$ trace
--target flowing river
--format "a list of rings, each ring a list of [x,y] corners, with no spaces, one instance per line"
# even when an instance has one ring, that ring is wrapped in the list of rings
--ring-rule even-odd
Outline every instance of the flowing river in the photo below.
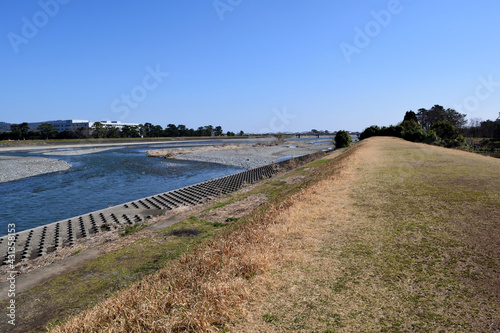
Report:
[[[0,235],[7,235],[7,224],[14,223],[17,231],[21,231],[133,200],[239,172],[245,170],[238,167],[209,163],[146,157],[146,150],[176,147],[190,147],[211,144],[215,142],[198,143],[173,143],[120,147],[92,154],[64,156],[58,155],[58,148],[48,151],[8,152],[1,155],[20,156],[37,156],[61,159],[72,164],[72,168],[66,171],[26,178],[0,184]],[[89,148],[72,148],[76,150]]]

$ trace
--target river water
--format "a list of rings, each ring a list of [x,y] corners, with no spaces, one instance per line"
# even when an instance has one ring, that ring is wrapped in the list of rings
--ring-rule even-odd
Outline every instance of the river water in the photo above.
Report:
[[[17,231],[21,231],[137,199],[194,184],[207,180],[236,173],[245,170],[238,167],[209,163],[146,157],[146,150],[176,147],[190,147],[211,144],[215,142],[205,142],[203,143],[171,143],[121,147],[93,154],[68,156],[50,155],[51,152],[32,151],[15,153],[11,152],[1,155],[20,156],[37,156],[61,159],[72,164],[72,168],[66,171],[37,176],[4,183],[0,183],[0,235],[7,234],[7,223],[15,223]]]

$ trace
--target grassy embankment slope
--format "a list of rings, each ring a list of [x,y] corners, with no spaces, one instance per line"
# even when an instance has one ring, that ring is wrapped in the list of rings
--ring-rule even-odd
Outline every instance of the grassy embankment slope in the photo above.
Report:
[[[276,202],[207,245],[200,247],[166,269],[145,278],[141,283],[85,312],[53,331],[129,331],[202,330],[217,328],[229,331],[312,331],[323,332],[346,331],[462,331],[497,332],[500,328],[500,224],[500,161],[460,151],[380,137],[366,140],[320,169],[306,188]]]
[[[18,332],[47,331],[43,328],[48,324],[52,326],[70,315],[76,314],[112,296],[142,279],[146,275],[151,274],[163,268],[200,244],[211,241],[218,233],[231,233],[231,225],[238,229],[237,221],[243,218],[266,201],[296,190],[304,186],[300,181],[307,178],[329,159],[310,162],[304,166],[250,186],[245,186],[240,190],[201,205],[190,207],[180,207],[148,221],[146,226],[141,224],[125,230],[128,235],[124,237],[119,237],[123,230],[105,232],[92,239],[82,239],[72,248],[63,249],[58,255],[41,257],[40,261],[28,262],[28,266],[48,263],[53,260],[58,261],[54,265],[43,268],[55,273],[62,268],[66,273],[62,272],[56,277],[44,283],[36,271],[29,272],[24,278],[38,280],[38,286],[26,291],[21,291],[21,282],[16,295],[16,309],[17,325],[13,327],[5,322],[0,322],[0,331]],[[9,299],[0,302],[0,306],[6,308],[9,304]],[[328,155],[330,159],[341,153],[341,149]],[[71,255],[62,260],[65,253]]]

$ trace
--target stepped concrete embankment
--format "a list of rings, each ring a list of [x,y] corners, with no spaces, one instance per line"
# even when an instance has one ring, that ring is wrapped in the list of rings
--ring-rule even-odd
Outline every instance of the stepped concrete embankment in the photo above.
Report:
[[[171,191],[136,200],[115,206],[35,228],[15,233],[15,251],[9,250],[8,242],[8,235],[0,237],[0,263],[9,265],[9,259],[13,258],[16,263],[28,261],[56,251],[60,248],[73,246],[77,239],[86,238],[114,229],[123,228],[146,220],[182,206],[193,206],[213,199],[221,195],[235,191],[248,184],[252,184],[265,179],[270,178],[277,174],[323,156],[326,151],[319,151],[315,153],[268,165],[220,178],[210,180],[197,184]]]

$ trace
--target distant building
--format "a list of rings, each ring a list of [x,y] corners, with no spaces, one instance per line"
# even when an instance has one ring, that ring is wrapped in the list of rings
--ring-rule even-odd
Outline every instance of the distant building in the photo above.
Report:
[[[52,120],[50,121],[36,122],[28,123],[30,130],[37,130],[38,126],[42,124],[43,123],[47,123],[51,124],[60,132],[68,130],[69,131],[76,131],[79,127],[86,129],[90,128],[92,126],[92,122],[91,122],[87,120]]]
[[[28,123],[30,130],[37,130],[38,126],[44,123],[48,123],[53,125],[59,132],[66,131],[70,131],[75,132],[77,129],[82,128],[86,130],[91,129],[95,122],[90,121],[86,120],[50,120],[52,121],[36,122]],[[119,121],[101,121],[100,123],[106,126],[116,127],[120,130],[125,126],[139,126],[139,124],[133,123],[122,123]]]
[[[499,122],[500,124],[500,113],[499,111],[499,116],[496,120],[496,122]]]
[[[120,130],[125,126],[136,127],[140,125],[141,124],[131,123],[123,123],[120,121],[101,121],[100,123],[104,125],[105,126],[109,126],[118,128]],[[92,126],[95,123],[92,123],[91,128]]]

